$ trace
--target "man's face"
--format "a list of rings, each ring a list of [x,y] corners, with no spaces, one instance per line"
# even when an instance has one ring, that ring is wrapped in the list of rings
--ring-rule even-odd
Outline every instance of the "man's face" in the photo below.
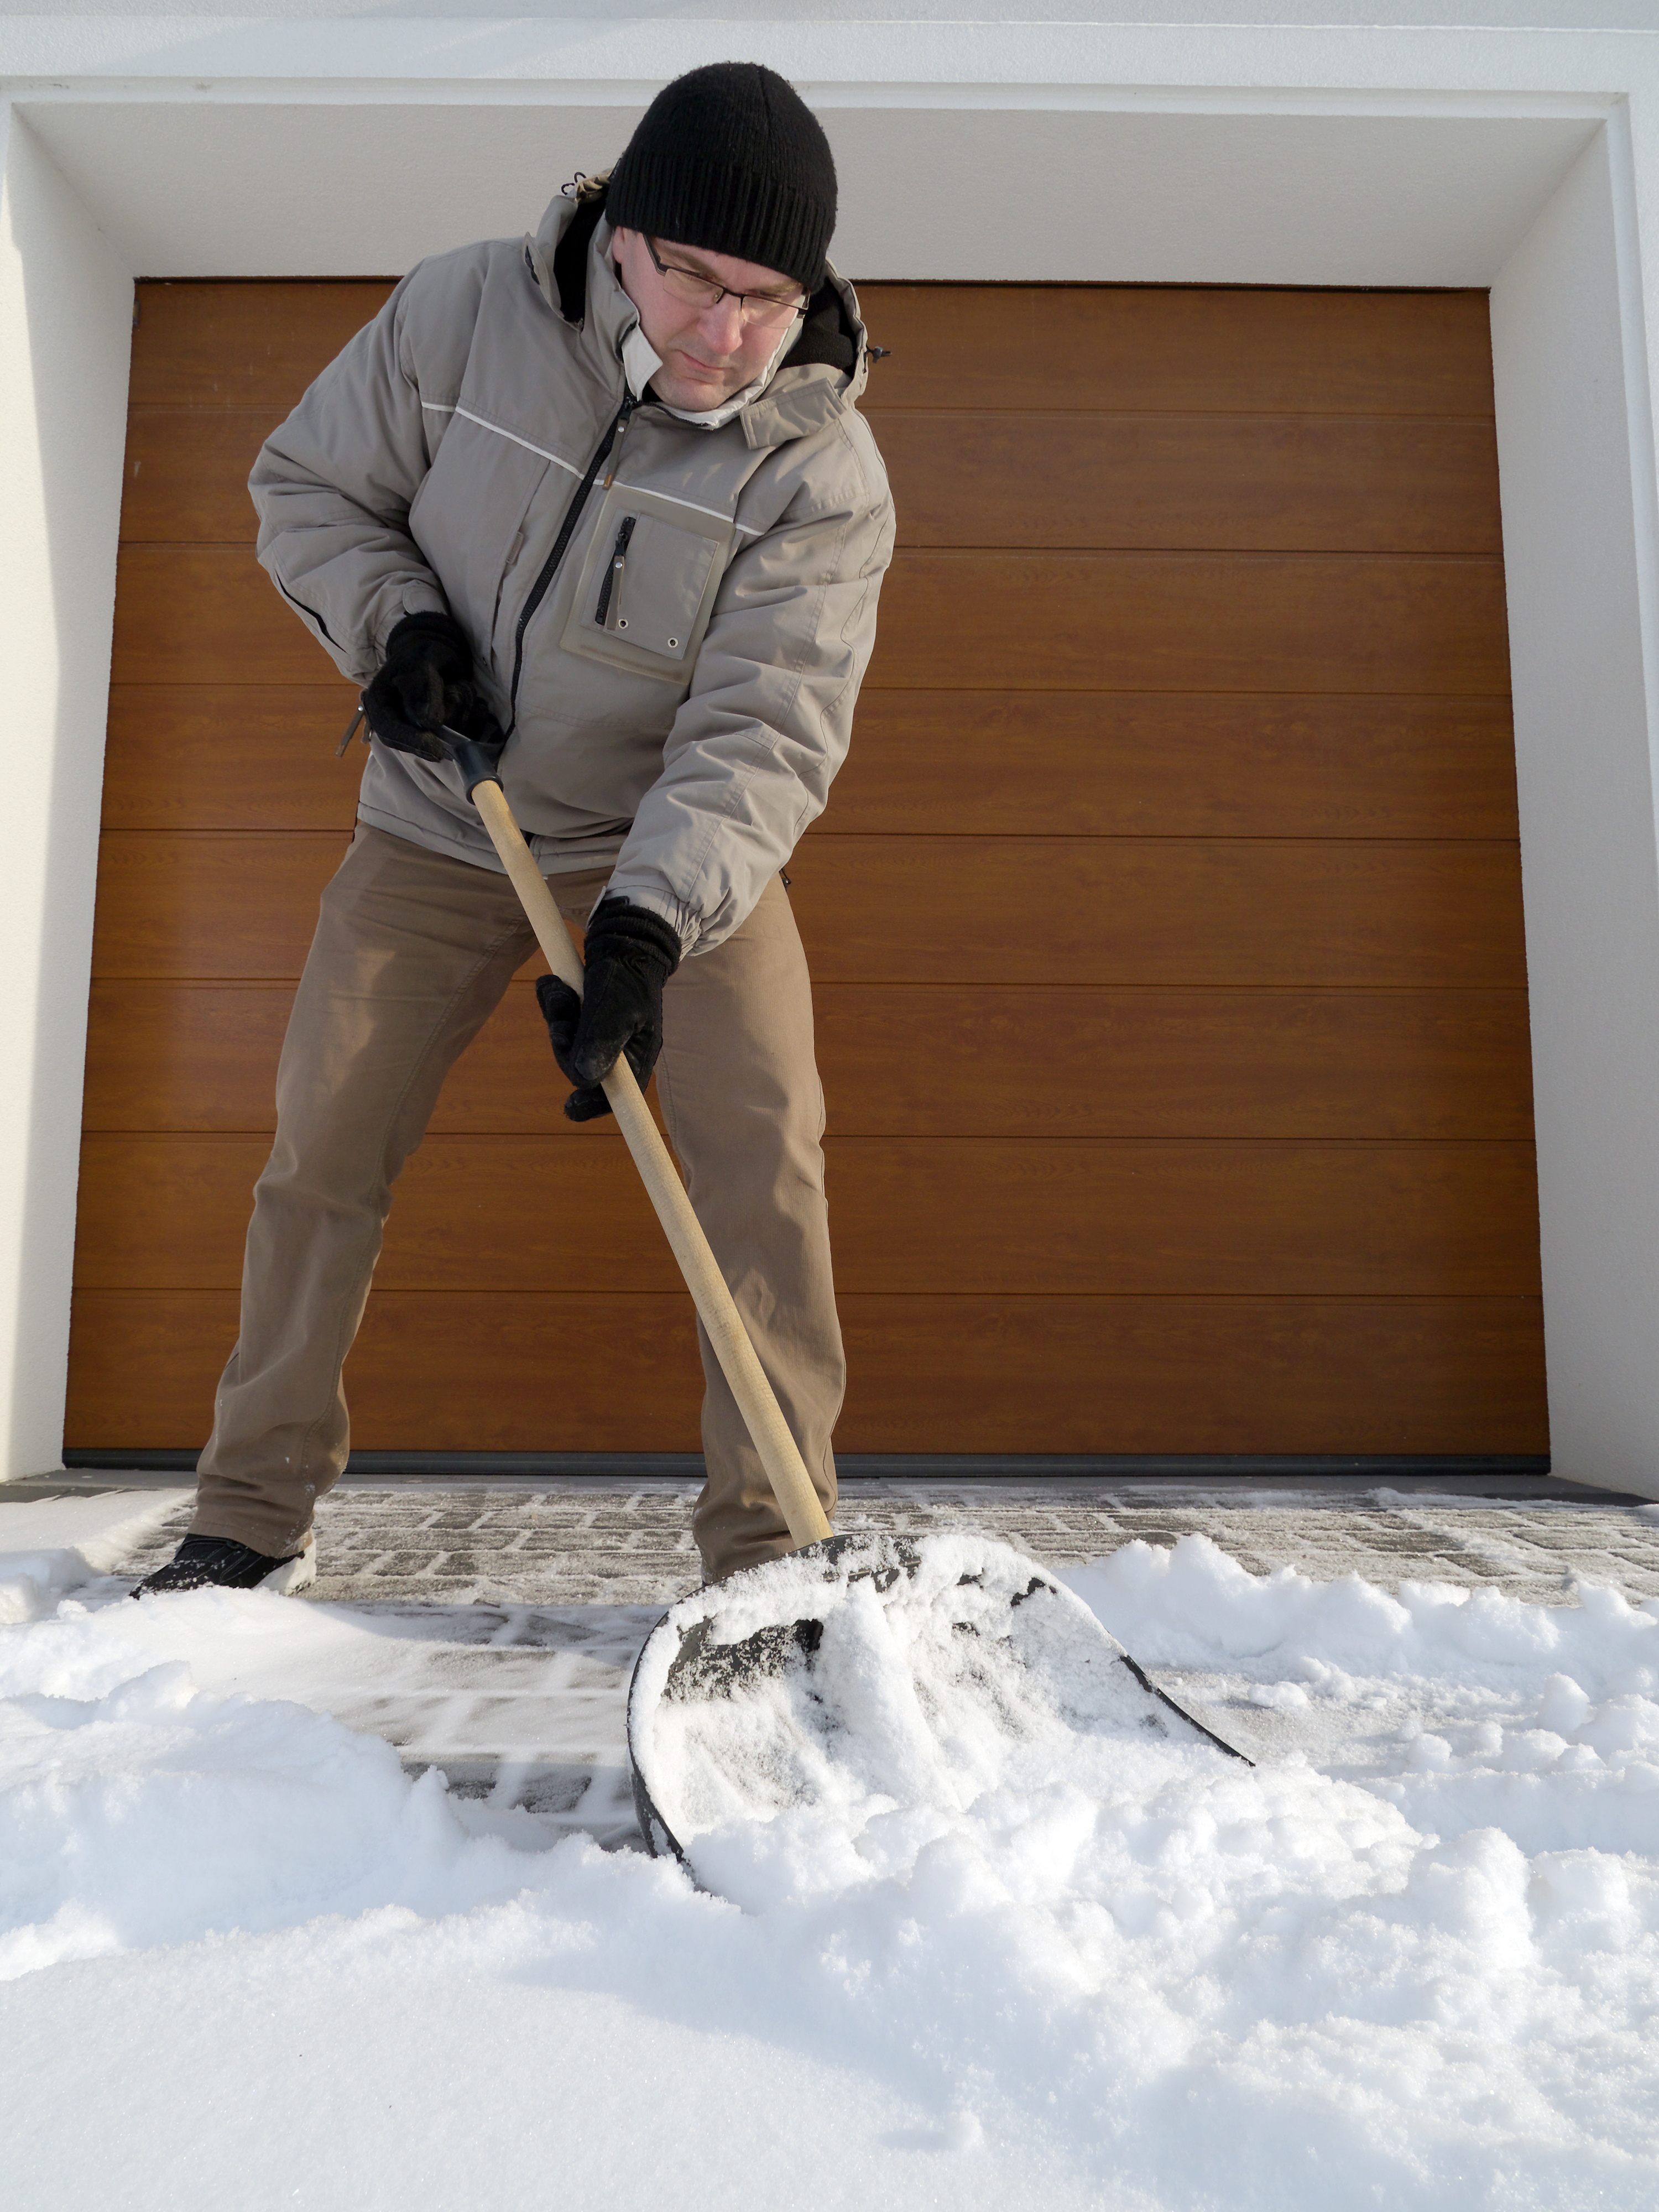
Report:
[[[613,235],[612,252],[623,289],[638,310],[641,330],[664,365],[653,380],[653,390],[666,404],[695,413],[714,410],[755,381],[767,366],[789,325],[787,316],[769,322],[745,322],[743,305],[732,294],[765,294],[781,301],[800,299],[799,286],[778,271],[715,252],[654,238],[648,243],[641,233],[619,228]],[[730,290],[714,306],[701,306],[677,298],[652,258],[651,246],[660,261],[707,277]]]

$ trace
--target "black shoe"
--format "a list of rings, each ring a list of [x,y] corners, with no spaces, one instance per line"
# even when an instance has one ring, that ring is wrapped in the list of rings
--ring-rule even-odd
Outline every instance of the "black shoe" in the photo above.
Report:
[[[131,1595],[136,1599],[148,1594],[175,1594],[207,1587],[246,1589],[264,1588],[289,1595],[308,1585],[315,1577],[315,1540],[308,1539],[300,1553],[285,1559],[261,1554],[236,1540],[194,1534],[185,1537],[173,1559],[142,1581]]]

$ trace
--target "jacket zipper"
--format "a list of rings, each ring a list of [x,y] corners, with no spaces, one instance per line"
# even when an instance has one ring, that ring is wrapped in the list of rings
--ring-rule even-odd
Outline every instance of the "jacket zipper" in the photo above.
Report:
[[[607,627],[607,617],[613,596],[619,591],[624,570],[627,550],[638,519],[632,514],[623,517],[596,605],[594,618],[600,628]],[[626,619],[618,616],[617,628],[626,628]]]
[[[623,402],[592,457],[565,514],[553,546],[522,608],[515,627],[514,657],[508,708],[512,720],[516,726],[516,702],[522,668],[524,641],[526,628],[547,593],[575,529],[598,473],[622,434],[638,403],[626,392]]]

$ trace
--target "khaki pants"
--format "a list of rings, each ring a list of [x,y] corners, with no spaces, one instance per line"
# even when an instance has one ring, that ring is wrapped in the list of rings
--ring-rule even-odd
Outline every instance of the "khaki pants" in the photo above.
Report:
[[[422,1137],[447,1070],[483,1025],[535,945],[506,878],[362,826],[326,890],[281,1055],[275,1149],[258,1186],[246,1244],[239,1338],[218,1388],[212,1436],[199,1462],[196,1532],[235,1537],[269,1556],[289,1556],[306,1539],[316,1500],[339,1479],[349,1447],[342,1367],[361,1322],[398,1174]],[[692,1200],[828,1512],[836,1492],[830,1438],[843,1395],[844,1365],[832,1285],[822,1154],[823,1096],[814,1060],[809,975],[787,896],[775,878],[744,926],[712,952],[686,959],[665,988],[658,1093]],[[730,1390],[700,1329],[706,1389],[702,1425],[707,1476],[693,1524],[707,1574],[716,1577],[787,1549],[787,1530]],[[550,879],[565,915],[584,920],[606,880],[605,872]],[[619,1368],[614,1387],[625,1401],[638,1382]],[[549,1055],[550,1105],[564,1087]]]

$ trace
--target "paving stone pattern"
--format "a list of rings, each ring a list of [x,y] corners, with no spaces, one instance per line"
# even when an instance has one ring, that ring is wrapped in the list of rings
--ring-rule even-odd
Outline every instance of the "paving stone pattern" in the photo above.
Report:
[[[1613,1583],[1632,1599],[1659,1595],[1659,1510],[1551,1500],[1518,1504],[1392,1492],[1237,1492],[1119,1485],[1059,1489],[890,1484],[844,1493],[836,1528],[914,1534],[966,1525],[997,1537],[1053,1567],[1077,1565],[1137,1540],[1167,1547],[1188,1534],[1206,1534],[1256,1575],[1287,1564],[1321,1581],[1352,1571],[1392,1590],[1405,1578],[1496,1587],[1533,1603],[1569,1603],[1577,1580]],[[701,1570],[689,1528],[692,1486],[434,1488],[424,1486],[338,1488],[319,1509],[319,1599],[664,1606],[697,1587]]]
[[[341,1485],[319,1507],[318,1601],[341,1605],[373,1629],[378,1656],[372,1680],[362,1667],[307,1693],[343,1722],[392,1741],[411,1773],[439,1766],[467,1826],[535,1848],[582,1830],[609,1847],[643,1848],[632,1816],[626,1758],[624,1701],[635,1656],[662,1607],[697,1586],[701,1571],[689,1528],[694,1486],[573,1482],[546,1486]],[[1518,1502],[1377,1490],[1225,1491],[1169,1484],[951,1486],[889,1483],[848,1486],[836,1526],[914,1534],[969,1524],[1056,1567],[1078,1564],[1136,1540],[1162,1547],[1203,1533],[1258,1575],[1287,1565],[1320,1581],[1353,1572],[1392,1590],[1406,1579],[1497,1588],[1534,1604],[1571,1604],[1578,1582],[1613,1585],[1632,1601],[1659,1595],[1659,1508],[1540,1499]],[[136,1575],[169,1556],[189,1513],[184,1496],[176,1516],[128,1565]]]

